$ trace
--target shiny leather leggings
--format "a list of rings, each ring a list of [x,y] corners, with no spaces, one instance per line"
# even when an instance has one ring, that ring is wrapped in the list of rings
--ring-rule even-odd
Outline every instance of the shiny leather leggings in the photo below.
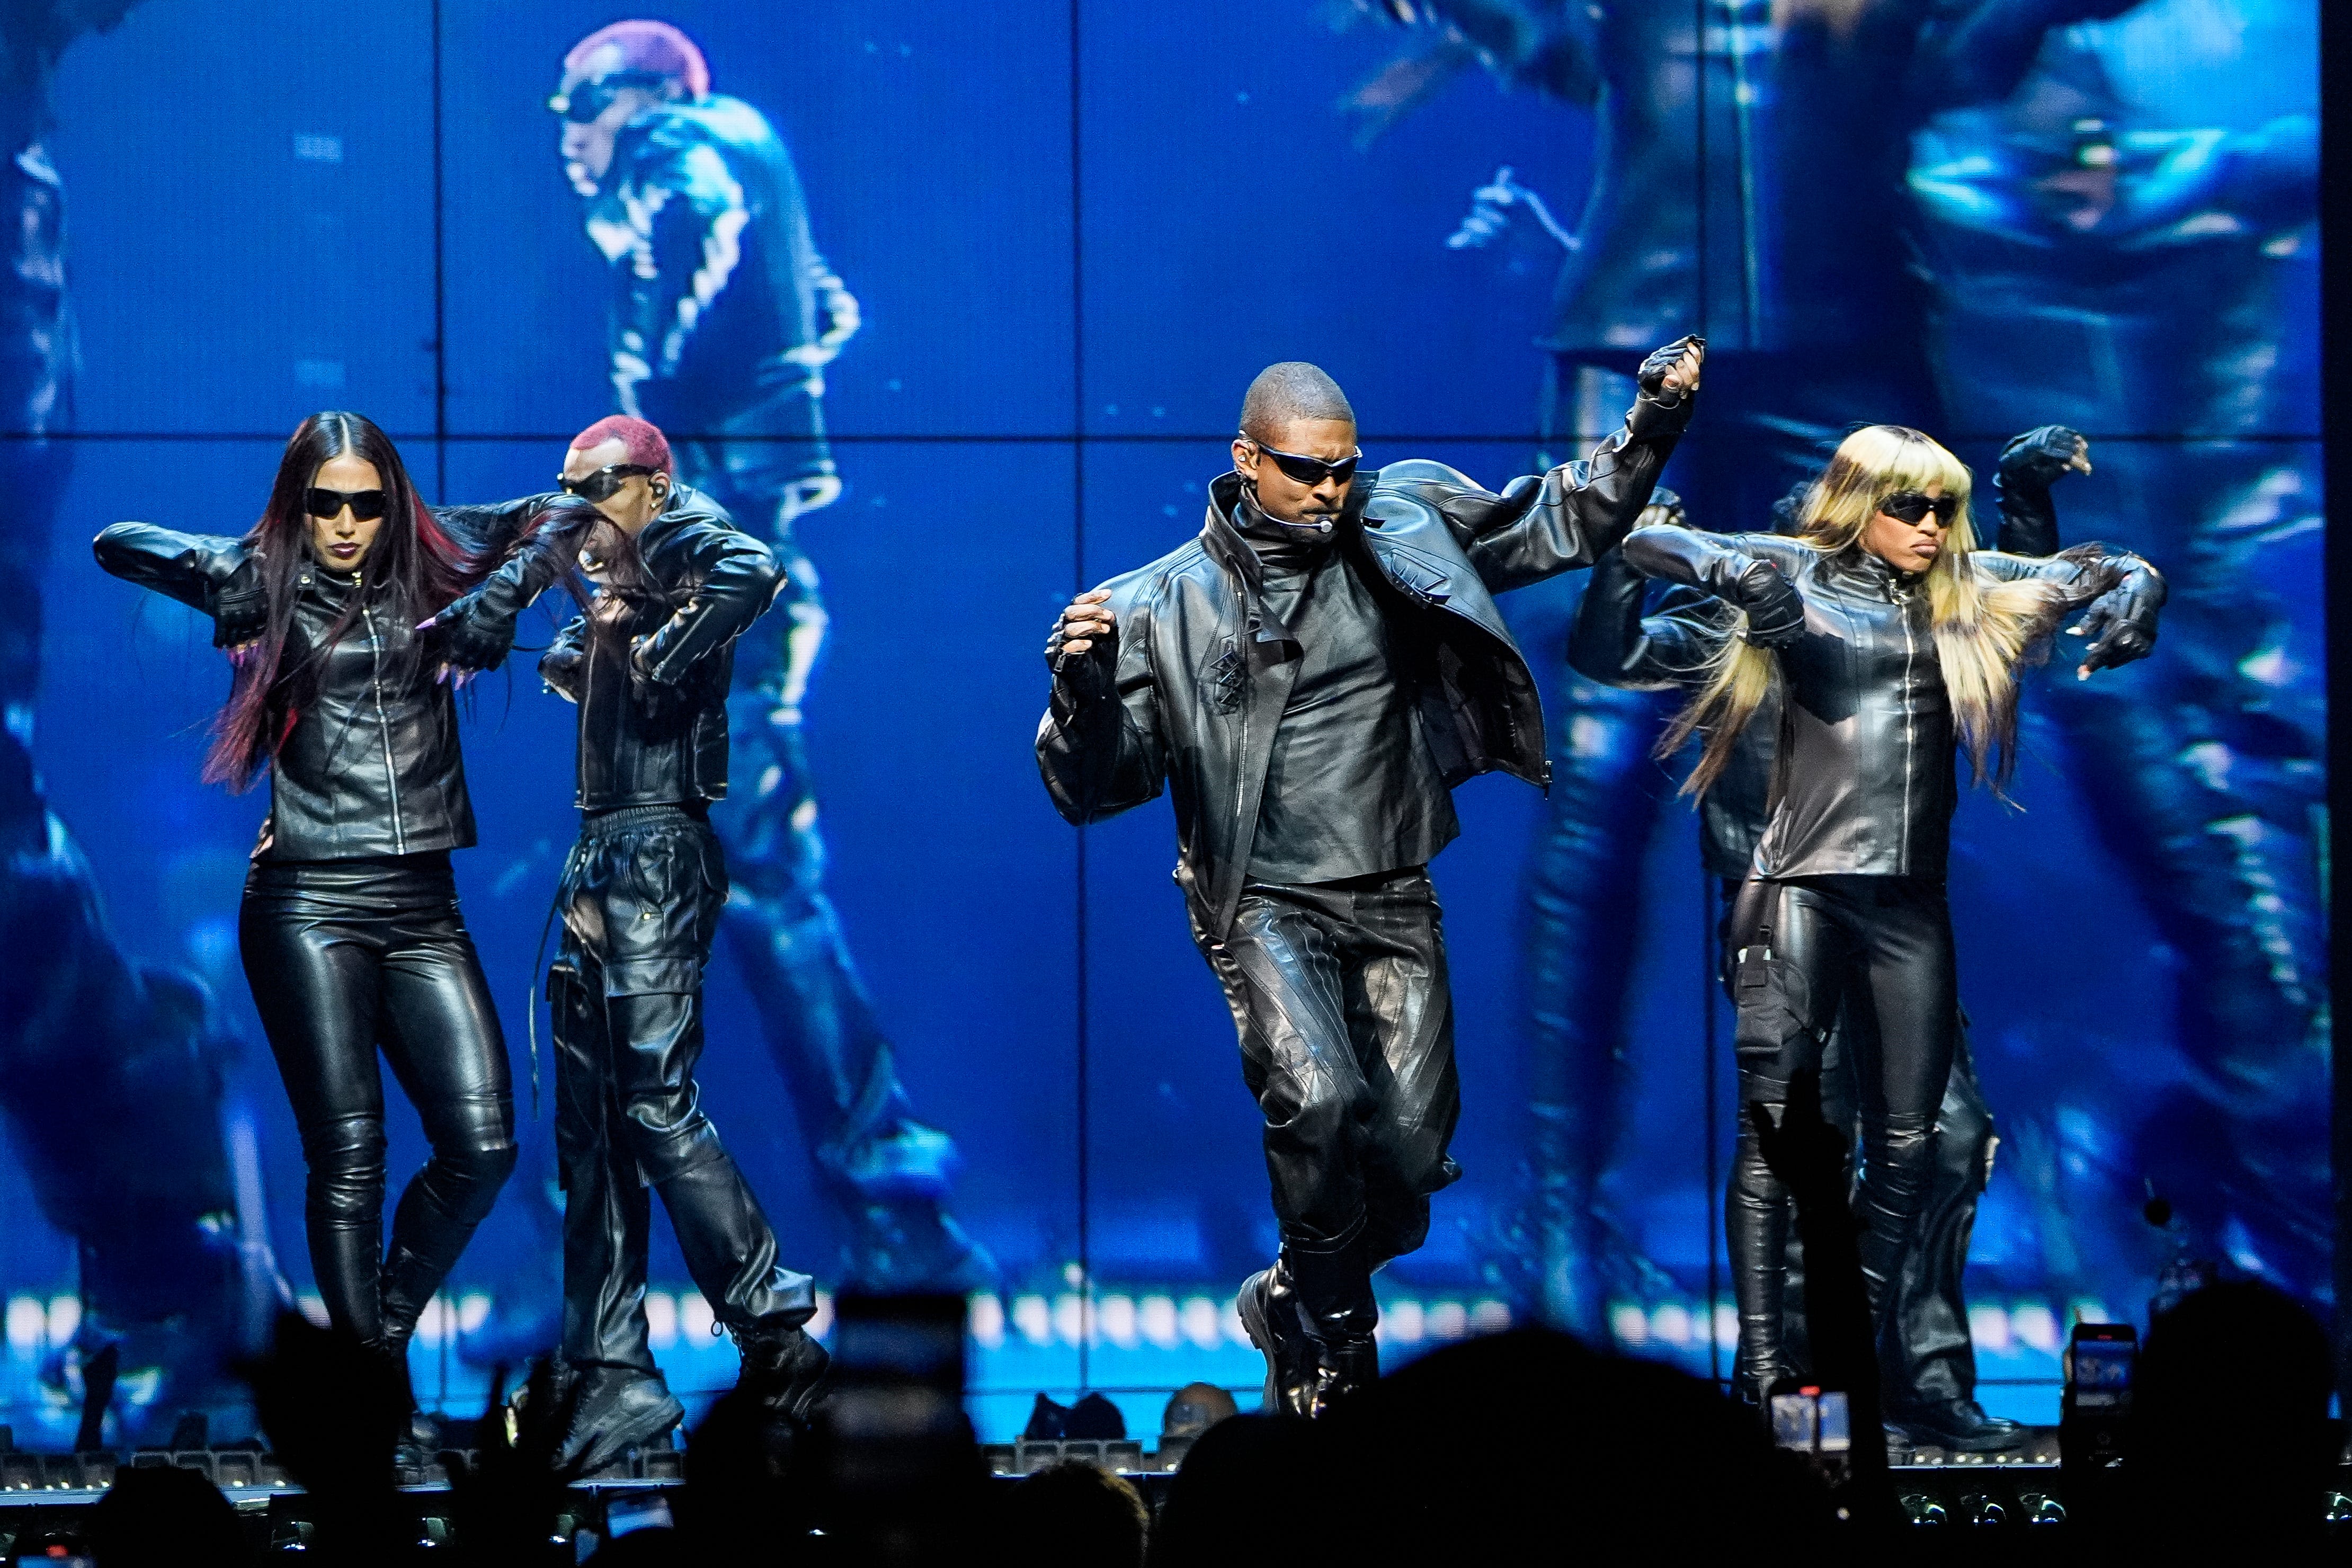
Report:
[[[1195,913],[1194,937],[1223,987],[1239,1032],[1245,1081],[1265,1114],[1264,1144],[1286,1264],[1309,1331],[1327,1342],[1369,1334],[1377,1321],[1370,1272],[1423,1243],[1431,1218],[1430,1196],[1461,1175],[1447,1149],[1460,1110],[1440,909],[1425,870],[1417,868],[1311,886],[1248,885],[1223,942],[1206,941]]]
[[[660,1193],[694,1283],[729,1329],[798,1327],[814,1311],[814,1281],[780,1265],[773,1230],[700,1106],[693,1074],[704,1045],[702,976],[728,885],[719,843],[705,821],[675,805],[615,809],[587,819],[557,896],[566,931],[549,984],[556,1056],[556,1142],[565,1203],[562,1353],[575,1367],[599,1363],[654,1372],[644,1306],[650,1222],[649,1186]]]
[[[1936,1119],[1951,1078],[1958,1023],[1957,979],[1948,912],[1942,882],[1881,876],[1748,881],[1740,889],[1729,921],[1741,1110],[1726,1228],[1740,1317],[1740,1360],[1752,1386],[1761,1387],[1789,1372],[1783,1340],[1784,1268],[1790,1218],[1787,1191],[1765,1165],[1746,1108],[1760,1104],[1778,1116],[1798,1071],[1822,1071],[1824,1047],[1844,1007],[1870,1022],[1847,1033],[1864,1164],[1855,1192],[1861,1258],[1871,1303],[1885,1320],[1889,1293],[1916,1240],[1937,1156]]]
[[[1965,1271],[1978,1205],[1989,1180],[1996,1142],[1993,1120],[1976,1075],[1965,1017],[1956,1032],[1952,1071],[1935,1121],[1934,1158],[1916,1237],[1885,1310],[1882,1363],[1885,1405],[1895,1412],[1973,1398],[1977,1376],[1964,1289]],[[1825,1052],[1822,1071],[1822,1113],[1832,1126],[1858,1128],[1858,1089],[1849,1040],[1852,1031],[1874,1026],[1867,1010],[1853,1007],[1850,984],[1848,1006]],[[1801,1248],[1791,1241],[1783,1321],[1789,1353],[1801,1373],[1809,1359],[1803,1314]]]
[[[306,1220],[314,1276],[332,1323],[397,1351],[492,1205],[516,1159],[509,1071],[501,1032],[475,949],[463,923],[446,853],[335,861],[255,863],[239,917],[244,968],[294,1111],[308,1166]],[[377,1059],[379,1047],[419,1114],[434,1152],[398,1202],[388,1258],[382,1245],[385,1173],[384,1100]]]

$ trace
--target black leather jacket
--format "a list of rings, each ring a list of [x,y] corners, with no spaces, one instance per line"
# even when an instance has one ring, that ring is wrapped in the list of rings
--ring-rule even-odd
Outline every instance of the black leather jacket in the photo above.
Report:
[[[363,595],[355,621],[323,656],[317,689],[275,752],[270,770],[272,804],[256,858],[289,860],[328,860],[442,851],[472,846],[477,833],[465,783],[452,690],[436,680],[436,660],[407,657],[417,637],[411,617],[394,611],[383,585],[334,574],[313,563],[296,578],[301,591],[280,668],[314,658],[354,594]],[[253,551],[242,540],[183,533],[140,522],[121,522],[106,529],[94,543],[97,560],[107,572],[203,610],[224,627],[255,612],[260,592]]]
[[[1605,553],[1591,568],[1571,625],[1566,660],[1578,673],[1607,686],[1646,691],[1699,687],[1730,628],[1729,607],[1698,589],[1669,587],[1651,614],[1643,614],[1650,581],[1627,563],[1622,547]],[[1759,705],[1722,771],[1699,802],[1702,863],[1708,874],[1729,880],[1747,877],[1769,818],[1782,697],[1776,687]],[[2029,446],[2053,427],[2042,427],[2011,441],[1994,481],[2001,520],[1998,549],[2010,555],[2047,556],[2058,552],[2060,536],[2050,485],[2056,473],[2046,455],[2063,449],[2063,441]]]
[[[1101,820],[1152,799],[1172,783],[1181,852],[1176,876],[1213,939],[1229,928],[1246,876],[1274,737],[1299,666],[1298,651],[1264,616],[1259,560],[1235,529],[1241,479],[1231,471],[1213,481],[1202,533],[1175,552],[1107,584],[1118,630],[1085,656],[1062,658],[1035,744],[1042,776],[1058,811],[1075,825]],[[1488,492],[1445,465],[1418,459],[1358,473],[1336,534],[1340,548],[1360,552],[1415,666],[1422,733],[1447,785],[1497,769],[1542,786],[1549,778],[1538,687],[1491,596],[1591,563],[1637,520],[1694,406],[1690,395],[1670,406],[1645,395],[1591,458]]]
[[[1955,726],[1930,626],[1926,592],[1882,561],[1857,547],[1829,554],[1780,534],[1712,535],[1678,526],[1638,528],[1623,542],[1624,560],[1635,570],[1738,604],[1759,564],[1768,563],[1794,585],[1804,608],[1804,633],[1778,655],[1785,686],[1768,825],[1756,849],[1749,874],[1769,879],[1832,875],[1880,875],[1941,879],[1947,869],[1950,817],[1958,801]],[[2166,591],[2161,576],[2142,558],[2099,544],[2088,544],[2042,561],[1979,550],[1968,559],[1981,579],[2042,581],[2058,590],[2054,612],[2061,615],[2112,594],[2109,608],[2151,633]],[[1689,656],[1659,650],[1679,665]]]
[[[576,804],[583,811],[721,799],[728,789],[729,732],[726,700],[731,681],[736,640],[772,605],[783,582],[782,570],[765,543],[736,527],[723,509],[699,496],[676,501],[637,535],[636,547],[654,594],[634,598],[600,590],[590,611],[564,626],[538,666],[548,688],[580,705]],[[525,548],[484,584],[485,599],[528,598],[538,591],[530,583],[553,580],[547,553],[567,548],[565,539],[550,539],[547,552]]]

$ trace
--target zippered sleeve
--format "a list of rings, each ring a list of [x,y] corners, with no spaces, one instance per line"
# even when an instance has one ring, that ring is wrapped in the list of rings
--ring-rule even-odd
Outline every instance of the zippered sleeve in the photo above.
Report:
[[[261,578],[261,556],[241,539],[180,532],[140,521],[122,521],[106,528],[92,545],[97,563],[109,574],[165,595],[206,614],[215,621],[215,647],[234,647],[261,635],[267,625],[267,591]]]
[[[734,642],[772,605],[785,580],[782,569],[764,544],[741,530],[714,526],[697,527],[681,544],[692,552],[686,575],[701,579],[688,599],[644,643],[636,658],[645,677],[659,685],[675,685],[703,657]]]
[[[1423,484],[1422,498],[1438,510],[1487,589],[1497,593],[1531,584],[1563,572],[1589,565],[1623,539],[1638,520],[1694,411],[1696,393],[1670,404],[1645,395],[1638,396],[1622,426],[1598,445],[1588,458],[1559,466],[1546,474],[1515,479],[1499,493],[1449,485]]]

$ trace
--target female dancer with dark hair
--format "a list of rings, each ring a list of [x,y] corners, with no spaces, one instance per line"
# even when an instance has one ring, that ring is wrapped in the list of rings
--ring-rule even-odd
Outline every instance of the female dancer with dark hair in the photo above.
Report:
[[[1878,1027],[1853,1032],[1864,1163],[1856,1193],[1863,1269],[1873,1310],[1880,1316],[1911,1242],[1934,1162],[1933,1124],[1952,1068],[1958,1000],[1945,876],[1956,787],[1955,746],[1968,754],[1975,782],[2001,789],[2014,768],[2018,668],[2041,657],[2059,619],[2087,603],[2080,676],[2144,657],[2153,646],[2165,583],[2144,559],[2093,542],[2042,559],[1977,550],[1969,515],[1969,473],[1941,446],[1915,430],[1881,425],[1849,435],[1804,499],[1797,534],[1716,535],[1666,524],[1635,530],[1623,543],[1624,560],[1646,575],[1699,588],[1728,605],[1737,627],[1660,748],[1669,753],[1695,734],[1706,742],[1684,793],[1702,795],[1724,770],[1747,723],[1776,688],[1783,698],[1769,822],[1728,919],[1742,1109],[1727,1215],[1748,1395],[1761,1399],[1789,1370],[1780,1344],[1780,1279],[1789,1221],[1788,1194],[1763,1161],[1755,1116],[1780,1123],[1798,1074],[1814,1074],[1848,985]]]
[[[241,791],[266,767],[272,793],[243,899],[239,937],[246,973],[295,1113],[308,1165],[307,1226],[314,1273],[331,1321],[400,1362],[421,1313],[492,1204],[516,1161],[509,1070],[499,1020],[457,900],[448,852],[475,843],[450,679],[419,625],[479,581],[528,517],[520,508],[452,516],[488,531],[472,549],[452,538],[418,500],[391,440],[362,416],[331,411],[306,419],[288,443],[266,510],[242,540],[181,533],[141,522],[119,522],[98,536],[95,553],[104,570],[208,613],[236,668],[230,696],[217,721],[203,777]],[[385,1136],[379,1047],[419,1113],[434,1153],[400,1197],[388,1257],[382,1247]]]

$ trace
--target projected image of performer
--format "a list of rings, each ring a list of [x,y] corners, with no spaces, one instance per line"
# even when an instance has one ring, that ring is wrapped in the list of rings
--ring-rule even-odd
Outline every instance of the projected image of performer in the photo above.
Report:
[[[1916,0],[1357,0],[1360,12],[1403,28],[1408,48],[1347,100],[1368,142],[1462,69],[1482,67],[1507,83],[1592,112],[1599,125],[1593,181],[1580,210],[1565,222],[1507,167],[1474,193],[1470,214],[1447,243],[1465,251],[1536,237],[1559,266],[1549,317],[1536,342],[1546,355],[1538,423],[1547,449],[1600,427],[1622,398],[1624,364],[1668,322],[1698,321],[1715,355],[1708,434],[1687,453],[1676,482],[1709,522],[1750,526],[1861,419],[1931,423],[1937,404],[1919,280],[1899,236],[1912,212],[1904,180],[1909,132],[1939,108],[2008,92],[2053,27],[2126,9],[2134,0],[1967,0],[1932,6]],[[1552,696],[1554,787],[1529,872],[1528,954],[1535,1155],[1527,1208],[1490,1247],[1489,1268],[1528,1306],[1559,1325],[1605,1339],[1610,1298],[1643,1299],[1670,1283],[1624,1238],[1608,1203],[1633,1059],[1626,983],[1641,935],[1642,858],[1659,820],[1664,790],[1646,753],[1658,720],[1650,699],[1570,675]],[[1523,631],[1565,623],[1572,607],[1564,596],[1516,612]]]
[[[2321,1301],[2334,1287],[2328,1131],[2329,1009],[2323,901],[2326,700],[2315,591],[2295,575],[2323,521],[2317,442],[2277,438],[2315,429],[2318,176],[2315,10],[2273,0],[2144,6],[2111,28],[2071,30],[2053,40],[2013,94],[1994,106],[1941,116],[1917,139],[1912,177],[1933,291],[1930,336],[1954,417],[1979,428],[2052,411],[2076,426],[2158,437],[2111,444],[2100,465],[2097,531],[2164,560],[2174,584],[2168,657],[2119,683],[2064,684],[2051,698],[2101,842],[2150,918],[2162,945],[2150,982],[2170,993],[2174,1021],[2163,1066],[2136,1039],[2128,1072],[2098,1077],[2098,1053],[2077,1053],[2050,1093],[2073,1114],[2044,1119],[2017,1168],[2036,1174],[2043,1266],[2071,1294],[2118,1274],[2143,1279],[2183,1247]],[[2179,1210],[2175,1237],[2092,1216],[2136,1214],[2151,1184]]]
[[[949,1136],[917,1121],[823,882],[825,852],[804,744],[803,705],[827,626],[816,571],[793,537],[796,519],[832,503],[842,491],[823,425],[824,369],[858,327],[858,304],[814,247],[803,191],[787,149],[757,108],[713,90],[709,66],[688,36],[663,22],[628,20],[598,30],[567,53],[556,97],[564,171],[583,201],[586,233],[613,268],[610,360],[619,409],[676,434],[677,478],[762,538],[783,571],[782,612],[729,704],[752,788],[716,821],[739,882],[724,926],[793,1101],[820,1188],[843,1218],[850,1280],[876,1289],[973,1289],[993,1279],[993,1263],[958,1226],[945,1207],[958,1155]]]
[[[296,1118],[309,1174],[305,1214],[314,1277],[331,1321],[401,1365],[420,1316],[496,1198],[516,1159],[509,1064],[498,1017],[458,906],[449,855],[477,840],[457,737],[454,682],[419,623],[478,583],[512,537],[467,545],[445,531],[421,504],[392,441],[362,416],[333,411],[307,418],[288,443],[265,511],[250,533],[233,540],[124,521],[104,530],[94,548],[103,569],[209,614],[236,668],[204,774],[236,790],[268,772],[271,800],[253,857],[238,922],[242,963]],[[417,1110],[433,1153],[403,1193],[384,1247],[385,1111],[379,1050]]]
[[[0,428],[7,431],[12,500],[0,513],[0,562],[19,597],[0,624],[0,939],[12,959],[0,984],[0,1108],[43,1218],[71,1240],[77,1258],[81,1321],[42,1374],[84,1405],[79,1447],[163,1439],[184,1411],[208,1414],[216,1441],[250,1419],[249,1398],[225,1363],[255,1344],[286,1294],[252,1191],[238,1190],[226,1078],[242,1048],[203,980],[185,969],[135,958],[111,930],[95,879],[69,824],[73,806],[48,796],[37,762],[34,718],[41,704],[44,579],[72,458],[71,423],[81,359],[69,280],[65,185],[47,152],[58,59],[80,37],[111,29],[131,7],[130,0],[22,0],[0,25],[0,202],[5,202],[5,263],[0,263]],[[16,1415],[18,1441],[39,1417]]]
[[[1975,1400],[1976,1367],[1963,1278],[1979,1202],[1990,1173],[1995,1142],[1992,1118],[1978,1081],[1964,1016],[1954,1031],[1954,1063],[1934,1124],[1934,1152],[1915,1246],[1908,1250],[1889,1301],[1884,1381],[1885,1410],[1913,1442],[1962,1451],[2000,1451],[2025,1437],[2019,1424],[1987,1415]],[[1579,603],[1569,644],[1569,661],[1579,675],[1615,689],[1648,694],[1657,710],[1645,753],[1670,717],[1660,699],[1703,682],[1721,656],[1726,607],[1696,589],[1673,588],[1652,614],[1643,614],[1650,585],[1617,549],[1600,558]],[[1701,802],[1701,860],[1707,874],[1722,880],[1724,921],[1717,942],[1729,938],[1728,916],[1769,818],[1770,787],[1780,725],[1778,692],[1766,695]],[[2001,520],[1997,547],[2004,554],[2043,558],[2056,552],[2058,534],[2051,486],[2068,472],[2090,472],[2087,440],[2073,430],[2053,425],[2015,437],[2002,451],[1996,484]],[[1857,1139],[1861,1131],[1856,1061],[1877,1047],[1849,1043],[1875,1022],[1851,976],[1834,1031],[1824,1044],[1821,1079],[1824,1118]],[[1801,1377],[1809,1372],[1800,1251],[1792,1246],[1782,1267],[1751,1282],[1748,1293],[1768,1312],[1778,1300],[1785,1365]],[[1735,1204],[1727,1208],[1727,1224],[1736,1233],[1788,1225],[1764,1206]],[[1773,509],[1780,532],[1795,532],[1808,485]],[[1669,491],[1661,490],[1643,523],[1685,521]],[[1769,1240],[1738,1235],[1733,1254],[1762,1268]],[[1735,1386],[1754,1388],[1736,1360]]]
[[[1732,612],[1714,629],[1695,694],[1662,744],[1706,741],[1685,791],[1703,796],[1761,760],[1743,735],[1776,700],[1779,731],[1765,823],[1725,924],[1742,1104],[1727,1222],[1739,1313],[1742,1392],[1759,1400],[1792,1371],[1783,1337],[1781,1276],[1789,1242],[1789,1194],[1765,1163],[1752,1116],[1781,1120],[1799,1073],[1821,1073],[1823,1044],[1845,1015],[1864,1163],[1854,1198],[1864,1272],[1887,1358],[1906,1379],[1889,1391],[1892,1414],[1991,1445],[1999,1431],[1922,1385],[1895,1299],[1937,1184],[1937,1117],[1953,1080],[1960,1023],[1955,954],[1945,888],[1958,749],[1979,784],[2004,785],[2015,761],[2017,669],[2044,646],[2063,616],[2086,605],[2080,676],[2147,656],[2166,586],[2145,560],[2095,543],[2038,560],[1975,548],[1967,469],[1931,439],[1907,427],[1870,426],[1846,438],[1799,510],[1795,534],[1712,534],[1668,524],[1636,529],[1622,548],[1633,570],[1717,598]]]
[[[768,548],[701,498],[675,486],[672,453],[661,431],[641,420],[615,415],[583,430],[565,456],[562,494],[517,503],[541,521],[481,589],[442,615],[438,629],[451,658],[465,668],[495,667],[512,643],[516,615],[583,558],[599,586],[539,664],[549,688],[579,706],[576,798],[583,826],[556,896],[564,935],[548,985],[556,1048],[557,1144],[564,1205],[562,1366],[578,1398],[559,1460],[592,1472],[676,1426],[685,1414],[651,1356],[645,1304],[651,1190],[659,1194],[695,1284],[741,1352],[741,1383],[779,1422],[799,1421],[813,1404],[830,1358],[803,1327],[815,1310],[812,1278],[782,1267],[773,1229],[700,1104],[694,1072],[704,1047],[703,975],[730,893],[729,869],[709,811],[729,791],[728,696],[737,642],[779,598],[785,570]]]
[[[1047,647],[1054,691],[1036,742],[1044,782],[1062,816],[1083,826],[1174,791],[1182,885],[1194,937],[1234,1013],[1247,1082],[1265,1116],[1264,1147],[1282,1240],[1277,1260],[1242,1287],[1240,1314],[1266,1363],[1265,1409],[1315,1416],[1378,1374],[1372,1271],[1424,1241],[1433,1194],[1461,1173],[1446,1152],[1459,1107],[1439,909],[1425,866],[1458,832],[1450,787],[1489,770],[1543,783],[1542,718],[1534,679],[1494,606],[1493,595],[1589,564],[1633,525],[1691,413],[1704,349],[1688,338],[1648,356],[1625,425],[1580,462],[1488,492],[1444,465],[1418,460],[1360,473],[1354,412],[1330,378],[1309,363],[1279,363],[1258,375],[1244,400],[1232,470],[1213,480],[1202,534],[1170,556],[1078,597],[1062,613]]]

